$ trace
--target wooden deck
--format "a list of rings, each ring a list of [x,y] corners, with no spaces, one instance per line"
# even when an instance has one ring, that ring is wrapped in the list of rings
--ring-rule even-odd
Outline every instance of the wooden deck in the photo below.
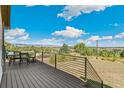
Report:
[[[25,64],[21,64],[19,67],[19,64],[11,64],[10,67],[7,63],[6,67],[6,71],[4,72],[1,84],[1,88],[83,88],[84,86],[84,85],[83,81],[82,81],[75,77],[62,71],[61,71],[41,62],[37,62],[35,63]]]

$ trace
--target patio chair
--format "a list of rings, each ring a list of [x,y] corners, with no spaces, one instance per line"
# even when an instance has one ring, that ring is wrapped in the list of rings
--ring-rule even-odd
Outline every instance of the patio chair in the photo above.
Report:
[[[9,64],[9,65],[13,62],[14,63],[13,57],[14,53],[15,52],[6,51],[5,53],[5,57],[6,63],[8,60]]]
[[[29,58],[29,54],[27,53],[22,53],[21,51],[21,62],[22,62],[26,61],[28,65],[30,63]]]
[[[14,51],[13,61],[14,59],[13,63],[14,62],[17,60],[19,60],[20,65],[21,63],[21,54],[20,56],[21,52],[17,51]]]
[[[29,55],[29,58],[30,62],[36,62],[36,52],[34,51],[28,51]]]

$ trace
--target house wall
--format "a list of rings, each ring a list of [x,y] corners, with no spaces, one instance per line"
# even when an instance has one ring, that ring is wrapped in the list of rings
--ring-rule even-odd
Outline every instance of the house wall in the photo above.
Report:
[[[2,23],[1,10],[1,6],[0,9],[0,82],[1,84],[2,73],[3,75],[2,66]]]

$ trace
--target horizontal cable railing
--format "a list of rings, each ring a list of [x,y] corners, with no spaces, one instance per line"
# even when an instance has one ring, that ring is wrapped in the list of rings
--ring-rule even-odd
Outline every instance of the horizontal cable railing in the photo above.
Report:
[[[57,68],[66,72],[75,76],[76,76],[76,77],[81,79],[81,77],[85,77],[85,64],[84,66],[85,62],[84,58],[78,57],[67,55],[57,55]]]
[[[102,80],[97,73],[86,57],[75,56],[71,55],[59,54],[44,52],[43,52],[38,56],[37,57],[38,59],[43,62],[53,67],[55,67],[55,69],[58,69],[70,74],[84,81],[85,83],[86,81],[86,85],[90,87],[103,87],[103,82]]]
[[[86,64],[85,62],[86,66],[86,79],[87,83],[93,87],[103,87],[103,81],[97,73],[93,66],[91,64],[86,57]]]
[[[39,60],[53,67],[55,67],[55,53],[47,52],[41,52],[43,53],[38,53],[37,58]]]

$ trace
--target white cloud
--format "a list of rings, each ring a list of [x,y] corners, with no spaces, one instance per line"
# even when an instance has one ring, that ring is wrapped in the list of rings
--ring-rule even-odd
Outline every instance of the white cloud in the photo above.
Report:
[[[88,39],[86,40],[89,41],[93,41],[100,40],[102,39],[98,36],[92,36]]]
[[[26,5],[26,7],[33,7],[37,5],[35,5]]]
[[[111,44],[116,44],[116,41],[111,41]]]
[[[79,43],[83,43],[86,42],[82,39],[78,39],[77,42]]]
[[[43,39],[37,42],[36,43],[36,44],[45,45],[62,45],[64,43],[64,39],[60,39],[52,38],[46,38],[48,39]]]
[[[103,40],[111,40],[112,38],[112,36],[101,36],[103,37],[97,36],[91,36],[90,38],[85,41],[90,41]]]
[[[15,28],[17,29],[12,29],[5,32],[5,40],[9,42],[14,42],[12,41],[17,42],[20,40],[24,41],[29,39],[29,35],[26,31],[25,29]]]
[[[7,36],[5,36],[6,41],[7,40],[11,40],[15,39],[15,37]]]
[[[112,38],[112,36],[102,36],[101,39],[104,40],[111,40]]]
[[[73,27],[68,26],[67,25],[65,30],[58,31],[54,31],[56,32],[52,33],[52,35],[59,36],[61,36],[71,38],[77,38],[81,36],[82,35],[86,34],[84,30],[80,30]]]
[[[111,26],[117,27],[121,25],[117,23],[113,23],[115,24],[108,24]]]
[[[123,38],[124,36],[124,32],[121,33],[116,35],[115,34],[115,38]]]
[[[87,14],[92,13],[94,10],[95,12],[104,11],[107,7],[111,7],[108,5],[68,5],[70,6],[65,6],[62,13],[57,14],[57,17],[62,17],[66,19],[68,21],[69,21],[74,17],[76,17],[82,14],[82,13]]]
[[[26,5],[24,6],[29,7],[39,6],[41,5],[35,5],[31,4],[33,5]],[[51,5],[43,5],[41,6],[46,6],[47,7]]]
[[[26,36],[19,37],[20,40],[28,40],[29,38],[29,34],[24,35]]]
[[[15,28],[17,29],[12,29],[6,32],[5,35],[14,37],[15,36],[22,36],[26,34],[25,29]]]

